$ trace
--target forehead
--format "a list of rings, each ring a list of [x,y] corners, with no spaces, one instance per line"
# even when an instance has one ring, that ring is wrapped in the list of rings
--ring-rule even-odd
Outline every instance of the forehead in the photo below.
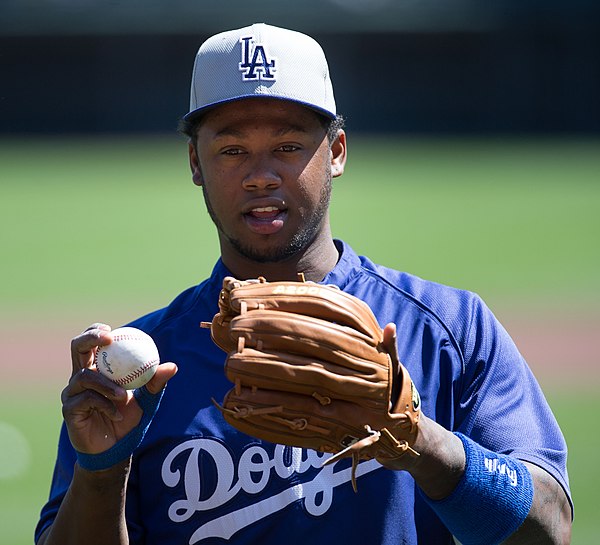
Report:
[[[270,98],[246,98],[217,106],[204,115],[199,124],[199,128],[205,127],[211,130],[219,131],[230,128],[241,129],[245,127],[295,127],[303,131],[324,130],[323,118],[312,109],[290,101]]]

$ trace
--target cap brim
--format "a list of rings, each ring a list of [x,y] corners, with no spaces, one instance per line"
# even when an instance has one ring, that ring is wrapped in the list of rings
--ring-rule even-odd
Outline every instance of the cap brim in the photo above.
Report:
[[[299,100],[295,100],[289,97],[283,97],[271,95],[265,95],[249,94],[235,97],[213,103],[194,110],[189,112],[183,116],[183,121],[192,121],[200,117],[216,107],[241,100],[250,99],[272,99],[289,102],[301,105],[311,110],[332,120],[336,118],[336,114],[327,110],[315,106]]]

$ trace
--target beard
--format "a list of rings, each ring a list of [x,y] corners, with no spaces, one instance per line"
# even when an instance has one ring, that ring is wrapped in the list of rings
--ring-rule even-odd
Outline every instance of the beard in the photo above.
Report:
[[[232,247],[242,256],[250,260],[260,263],[270,263],[283,261],[303,251],[314,241],[323,225],[323,221],[327,214],[331,198],[332,186],[331,169],[327,168],[326,179],[321,191],[317,207],[311,215],[304,219],[304,223],[287,243],[266,249],[256,248],[242,240],[229,235],[216,213],[212,205],[204,184],[202,186],[203,195],[208,214],[215,225],[221,237],[225,238]]]

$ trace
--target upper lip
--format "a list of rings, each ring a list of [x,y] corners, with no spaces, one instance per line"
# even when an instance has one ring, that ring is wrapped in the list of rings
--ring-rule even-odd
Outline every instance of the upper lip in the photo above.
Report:
[[[266,211],[263,209],[270,209],[268,210],[276,209],[280,211],[287,209],[286,203],[282,199],[274,198],[257,198],[247,203],[242,209],[242,214],[247,214],[257,210]]]

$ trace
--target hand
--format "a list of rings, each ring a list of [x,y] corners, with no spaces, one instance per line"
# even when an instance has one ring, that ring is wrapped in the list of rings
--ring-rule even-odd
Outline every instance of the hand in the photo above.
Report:
[[[134,428],[141,420],[142,412],[132,392],[124,389],[96,371],[94,367],[94,357],[98,347],[112,343],[111,328],[104,324],[93,324],[80,335],[74,338],[71,343],[72,373],[69,383],[63,391],[61,397],[63,408],[63,416],[73,447],[80,452],[90,454],[97,454],[108,450]],[[174,363],[164,363],[159,365],[154,376],[146,386],[150,393],[159,393],[169,380],[178,371]]]

